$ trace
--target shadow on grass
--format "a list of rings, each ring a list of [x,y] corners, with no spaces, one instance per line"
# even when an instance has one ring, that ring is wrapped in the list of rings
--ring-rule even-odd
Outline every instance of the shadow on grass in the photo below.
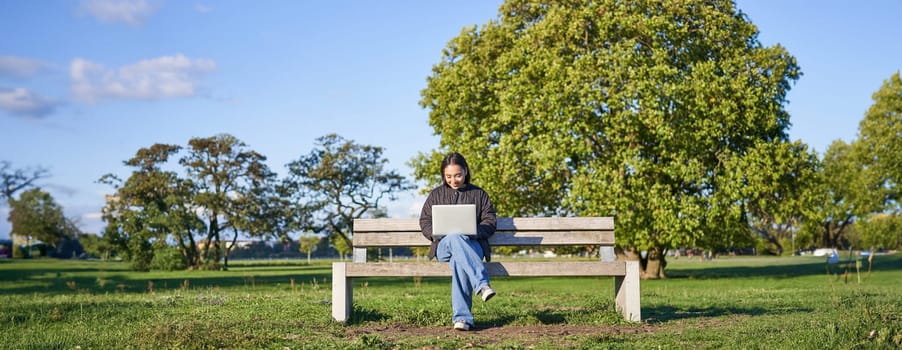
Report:
[[[76,292],[99,293],[115,292],[126,293],[142,293],[180,289],[206,289],[242,287],[251,289],[260,288],[271,288],[277,285],[287,289],[292,287],[292,279],[295,289],[315,288],[326,289],[331,288],[331,274],[281,270],[278,275],[259,275],[251,273],[244,275],[212,276],[193,276],[189,274],[179,277],[158,278],[134,273],[124,274],[117,273],[113,274],[98,271],[98,276],[68,276],[56,274],[56,277],[35,279],[21,279],[17,281],[27,281],[36,282],[13,287],[0,288],[4,294],[64,294]]]
[[[229,269],[260,268],[331,268],[331,264],[325,264],[315,260],[311,263],[307,263],[306,260],[271,261],[267,260],[232,260],[229,264]]]
[[[825,274],[826,263],[806,263],[804,264],[798,264],[778,266],[741,266],[719,267],[710,265],[700,269],[675,269],[667,271],[667,278],[682,278],[705,279],[731,278],[740,277],[761,277],[788,278],[809,275]]]
[[[562,324],[567,322],[567,317],[560,313],[547,310],[542,310],[532,313],[537,320],[543,324]]]
[[[367,322],[380,322],[388,320],[390,317],[386,314],[372,309],[366,308],[354,307],[351,317],[347,321],[346,325],[355,325]]]
[[[127,263],[107,261],[78,260],[36,259],[34,260],[18,260],[0,265],[0,293],[9,294],[66,294],[74,292],[97,293],[119,292],[130,293],[139,293],[187,288],[196,289],[245,287],[252,289],[258,287],[271,288],[275,285],[298,289],[309,288],[330,289],[331,267],[325,264],[308,264],[304,262],[279,262],[263,261],[252,263],[244,262],[233,265],[228,271],[206,271],[140,272],[130,271]]]
[[[757,316],[771,314],[804,313],[811,312],[815,310],[807,308],[781,309],[777,310],[758,307],[748,308],[679,308],[671,306],[658,306],[654,307],[647,307],[642,309],[643,317],[643,321],[652,324],[662,323],[684,319],[698,318],[717,317],[731,315],[740,315]]]
[[[568,324],[568,320],[569,314],[545,309],[546,310],[537,310],[526,315],[505,313],[485,316],[478,319],[475,327],[478,329],[489,328],[511,324],[522,318],[532,318],[545,325],[558,324]],[[377,323],[387,321],[392,317],[387,314],[374,309],[355,306],[351,316],[346,325],[356,325],[373,322]],[[436,315],[426,315],[425,318],[431,318]],[[450,317],[450,313],[446,316]]]
[[[651,307],[642,308],[644,323],[653,325],[686,319],[711,318],[733,315],[758,316],[769,315],[779,315],[797,313],[810,313],[816,311],[811,308],[788,308],[772,309],[761,307],[744,308],[734,307],[710,307],[706,308],[688,307],[683,308],[666,305]],[[476,329],[509,325],[525,319],[531,319],[543,325],[559,325],[568,324],[573,321],[572,317],[581,318],[569,312],[545,309],[540,309],[523,314],[515,313],[504,313],[492,315],[484,315],[477,320]],[[372,309],[355,307],[354,311],[347,325],[353,325],[370,322],[382,322],[388,320],[390,316],[377,310]],[[602,317],[611,317],[610,322],[617,324],[622,321],[618,313],[613,312]],[[592,311],[604,313],[606,311]]]
[[[749,277],[761,277],[784,278],[812,275],[819,275],[840,272],[850,267],[854,272],[855,260],[843,260],[838,264],[828,264],[824,261],[782,265],[750,266],[734,266],[720,267],[715,264],[700,264],[698,268],[667,269],[667,278],[715,279],[720,278]],[[876,271],[902,270],[902,254],[875,256],[872,269]],[[862,269],[867,269],[867,259],[861,259]]]
[[[0,275],[0,281],[12,281],[27,276],[51,273],[57,275],[91,272],[105,272],[109,273],[130,272],[125,268],[108,268],[112,265],[105,265],[105,267],[77,266],[65,266],[66,260],[60,260],[57,264],[50,266],[40,265],[30,266],[23,268],[19,265],[4,265]]]
[[[810,313],[816,310],[808,308],[784,308],[777,310],[760,307],[746,308],[681,308],[670,306],[658,306],[654,307],[643,308],[643,322],[653,325],[686,319],[705,318],[713,318],[732,315],[743,315],[750,316],[773,315],[796,313]],[[560,312],[546,309],[529,312],[528,316],[519,314],[504,314],[487,316],[477,320],[476,329],[482,329],[510,325],[524,318],[533,318],[543,325],[559,325],[568,324],[572,315],[565,312]],[[383,322],[390,319],[389,315],[373,309],[356,307],[347,325],[356,325],[371,322]],[[615,324],[619,321],[611,320]],[[614,317],[619,319],[619,315]]]

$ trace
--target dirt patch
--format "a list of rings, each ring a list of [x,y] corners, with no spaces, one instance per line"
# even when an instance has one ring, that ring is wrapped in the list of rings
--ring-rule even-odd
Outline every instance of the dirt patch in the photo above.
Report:
[[[366,335],[377,335],[391,341],[411,337],[431,337],[452,340],[458,338],[465,338],[474,345],[480,345],[491,344],[508,341],[514,341],[526,343],[535,343],[550,337],[584,336],[599,335],[606,336],[630,334],[651,333],[659,330],[660,326],[645,324],[618,326],[556,325],[500,326],[495,327],[487,326],[479,326],[474,330],[466,332],[456,331],[449,327],[411,327],[396,325],[381,325],[369,327],[360,327],[347,330],[347,335],[353,339]]]

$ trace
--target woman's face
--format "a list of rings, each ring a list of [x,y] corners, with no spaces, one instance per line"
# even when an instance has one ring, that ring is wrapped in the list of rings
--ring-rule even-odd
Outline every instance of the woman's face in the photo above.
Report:
[[[449,186],[454,189],[459,189],[465,186],[466,173],[462,167],[456,164],[449,164],[444,168],[443,175],[445,183]]]

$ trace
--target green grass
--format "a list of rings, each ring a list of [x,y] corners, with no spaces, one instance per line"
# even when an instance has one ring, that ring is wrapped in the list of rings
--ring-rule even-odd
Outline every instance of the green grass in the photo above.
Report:
[[[234,262],[230,271],[130,272],[124,263],[88,261],[26,260],[0,260],[0,349],[72,349],[151,348],[217,349],[430,348],[553,348],[672,349],[894,349],[902,346],[902,254],[876,257],[870,274],[865,260],[860,273],[833,267],[839,275],[829,273],[822,257],[730,257],[707,261],[669,260],[668,279],[641,282],[643,323],[625,323],[614,310],[612,278],[495,278],[493,284],[500,294],[489,303],[473,302],[478,332],[451,332],[448,278],[375,278],[354,280],[355,315],[346,326],[331,322],[331,266],[327,261],[307,265],[302,261]]]

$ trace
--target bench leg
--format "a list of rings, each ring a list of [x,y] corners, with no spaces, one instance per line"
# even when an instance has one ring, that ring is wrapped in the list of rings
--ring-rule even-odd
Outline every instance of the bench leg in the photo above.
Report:
[[[353,306],[353,285],[351,279],[346,276],[346,263],[340,262],[333,263],[332,274],[332,316],[334,320],[342,323],[347,322],[350,317]]]
[[[639,261],[626,261],[626,272],[625,276],[619,276],[615,277],[615,299],[616,307],[622,314],[625,319],[634,322],[640,322],[641,318],[639,274]]]

